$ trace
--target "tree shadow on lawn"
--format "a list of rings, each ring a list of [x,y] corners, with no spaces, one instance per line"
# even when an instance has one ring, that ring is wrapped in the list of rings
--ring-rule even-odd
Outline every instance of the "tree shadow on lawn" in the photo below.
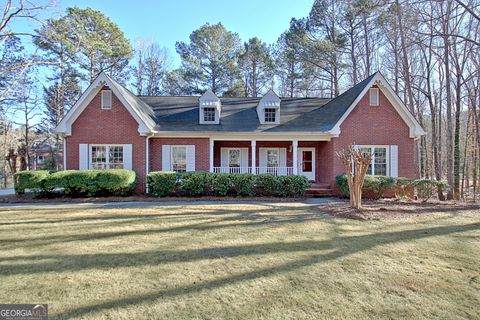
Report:
[[[320,213],[310,212],[303,212],[295,214],[289,213],[292,209],[290,208],[270,208],[262,209],[257,208],[250,210],[230,210],[226,213],[223,209],[212,210],[207,213],[192,213],[187,215],[194,219],[201,215],[204,217],[197,220],[205,220],[197,223],[183,225],[172,227],[153,228],[122,231],[99,232],[95,233],[90,229],[89,233],[45,236],[25,238],[12,238],[0,239],[3,250],[17,248],[19,245],[25,248],[43,246],[58,243],[62,243],[80,241],[97,240],[130,236],[177,232],[196,230],[212,230],[231,227],[240,227],[257,226],[270,224],[289,223],[298,223],[313,220],[324,219],[324,215]],[[128,220],[127,223],[132,224],[136,222],[145,222],[144,217],[136,215],[137,220]],[[113,220],[110,225],[118,226],[115,217],[107,217]],[[166,215],[158,214],[156,218],[163,219]],[[186,214],[178,213],[171,216],[181,216]],[[119,220],[123,219],[123,215],[118,215]],[[147,219],[150,219],[151,215],[146,215]],[[287,214],[282,214],[282,212],[287,212]],[[217,216],[225,216],[220,218]]]
[[[307,241],[288,243],[275,243],[244,246],[178,251],[156,251],[133,254],[127,254],[128,258],[121,254],[111,255],[107,254],[67,256],[48,256],[28,257],[27,259],[52,259],[56,261],[35,265],[39,272],[62,271],[72,271],[87,268],[105,268],[146,265],[154,265],[171,262],[185,262],[206,259],[286,252],[336,250],[332,252],[313,254],[305,258],[275,266],[204,282],[170,289],[157,291],[80,307],[65,311],[55,315],[59,318],[69,318],[109,309],[118,308],[154,301],[158,299],[179,296],[217,288],[263,277],[267,277],[277,273],[290,272],[305,267],[337,259],[382,245],[456,233],[480,230],[480,223],[463,225],[446,226],[407,231],[390,232],[358,236],[344,237],[321,241]],[[11,272],[16,273],[18,266],[6,266]]]

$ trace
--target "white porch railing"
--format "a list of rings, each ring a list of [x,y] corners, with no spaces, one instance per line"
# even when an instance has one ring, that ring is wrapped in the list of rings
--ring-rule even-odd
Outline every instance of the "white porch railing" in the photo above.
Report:
[[[293,175],[293,167],[256,167],[255,173],[258,174],[271,174],[277,176],[288,176]]]
[[[248,167],[214,167],[213,170],[214,173],[242,173],[265,174],[271,174],[277,176],[288,176],[293,175],[293,167],[254,167],[256,168]]]
[[[214,173],[252,173],[252,168],[250,167],[214,167]]]

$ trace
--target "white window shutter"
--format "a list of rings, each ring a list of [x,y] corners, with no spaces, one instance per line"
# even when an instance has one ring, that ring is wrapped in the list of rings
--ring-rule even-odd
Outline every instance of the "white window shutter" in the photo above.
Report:
[[[123,155],[124,169],[131,170],[132,170],[133,166],[132,161],[133,163],[132,154],[132,144],[124,144],[123,147]]]
[[[248,173],[248,164],[249,158],[248,148],[241,148],[240,151],[241,155],[240,162],[241,169],[241,173]]]
[[[390,148],[390,176],[394,177],[398,177],[398,145],[391,145]]]
[[[89,151],[88,144],[79,144],[79,170],[88,170],[89,168]]]
[[[229,167],[229,149],[227,148],[221,148],[221,167]]]
[[[187,172],[191,171],[195,171],[195,145],[188,145],[186,148],[186,170]]]
[[[171,163],[171,146],[169,145],[163,145],[162,148],[162,171],[170,171],[172,170]]]
[[[259,148],[259,167],[265,168],[266,166],[267,168],[267,149],[265,148]]]

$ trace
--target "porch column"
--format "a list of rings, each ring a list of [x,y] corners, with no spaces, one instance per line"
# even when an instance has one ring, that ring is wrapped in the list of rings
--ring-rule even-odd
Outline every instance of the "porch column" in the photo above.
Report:
[[[292,141],[293,161],[293,173],[294,175],[298,175],[298,140],[294,140]]]
[[[214,140],[215,139],[211,138],[209,140],[209,170],[210,172],[214,172]]]
[[[256,140],[251,140],[251,160],[252,164],[251,165],[252,170],[251,172],[252,174],[256,174]]]

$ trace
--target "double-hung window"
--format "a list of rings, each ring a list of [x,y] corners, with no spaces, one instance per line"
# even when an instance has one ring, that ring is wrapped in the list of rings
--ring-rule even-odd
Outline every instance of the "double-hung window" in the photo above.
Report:
[[[367,174],[372,175],[388,175],[388,146],[359,146],[359,151],[366,153],[371,154],[372,158],[371,164],[369,166],[367,170]]]
[[[123,169],[124,165],[123,146],[121,145],[90,145],[90,169]]]
[[[178,172],[186,172],[187,170],[187,147],[185,146],[172,146],[171,149],[171,156],[172,170]]]

